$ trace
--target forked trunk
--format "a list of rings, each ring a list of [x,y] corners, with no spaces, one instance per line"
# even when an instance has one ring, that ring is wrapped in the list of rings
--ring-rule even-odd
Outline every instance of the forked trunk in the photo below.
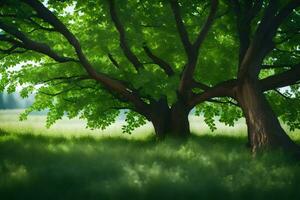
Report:
[[[263,148],[275,147],[279,147],[285,150],[287,150],[293,153],[299,153],[299,149],[297,145],[293,142],[282,128],[279,121],[265,97],[257,81],[253,81],[249,78],[246,78],[238,87],[236,93],[237,100],[242,108],[246,121],[248,129],[248,134],[249,144],[253,152]]]
[[[151,121],[153,125],[155,130],[155,134],[160,138],[167,136],[186,137],[190,135],[190,129],[189,125],[188,116],[189,112],[184,105],[180,103],[175,103],[170,109],[168,106],[158,105],[155,110],[153,110],[151,118]]]

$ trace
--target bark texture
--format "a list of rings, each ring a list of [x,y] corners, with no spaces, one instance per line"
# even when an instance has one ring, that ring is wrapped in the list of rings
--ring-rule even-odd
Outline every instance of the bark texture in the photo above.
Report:
[[[245,116],[248,129],[249,144],[253,152],[255,152],[260,149],[269,148],[282,148],[298,155],[299,156],[300,150],[298,146],[292,141],[283,129],[280,124],[280,123],[263,93],[258,81],[252,80],[249,78],[245,78],[238,86],[236,89],[236,98]]]
[[[179,101],[175,103],[170,109],[166,102],[158,101],[154,109],[152,110],[150,118],[149,118],[152,123],[155,130],[155,134],[160,138],[164,138],[166,136],[187,137],[190,135],[190,130],[188,118],[189,110],[183,103]]]

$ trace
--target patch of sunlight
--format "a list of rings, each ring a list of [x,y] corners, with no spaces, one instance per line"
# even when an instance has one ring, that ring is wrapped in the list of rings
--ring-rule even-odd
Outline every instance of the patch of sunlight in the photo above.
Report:
[[[85,148],[79,149],[82,151],[86,154],[88,155],[94,153],[96,149],[94,145],[88,144],[83,147]],[[102,151],[104,148],[103,146],[102,149],[100,144],[97,148],[98,152],[100,148]]]
[[[13,171],[10,172],[10,177],[13,179],[17,180],[21,180],[27,177],[28,176],[27,169],[26,170],[25,166],[21,165],[22,166],[15,167]]]
[[[187,146],[183,145],[182,145],[179,149],[177,153],[179,157],[180,157],[187,160],[193,159],[197,158],[197,155],[199,152],[196,154],[197,153]]]
[[[158,181],[166,181],[174,183],[179,183],[186,182],[188,178],[187,174],[188,172],[183,170],[179,167],[166,168],[162,166],[156,162],[154,162],[150,165],[142,164],[133,164],[135,165],[126,164],[123,166],[124,176],[125,181],[132,185],[131,186],[139,188],[143,188],[144,186],[152,183]]]
[[[214,163],[211,161],[210,157],[203,154],[202,154],[198,156],[198,158],[202,166],[207,167],[214,167]]]
[[[288,185],[290,185],[292,184],[291,180],[293,179],[294,174],[292,170],[289,167],[285,166],[275,167],[273,166],[272,168],[268,170],[267,182],[268,183],[264,185],[269,188],[269,189],[277,187],[280,188],[282,188]]]
[[[28,177],[28,173],[27,168],[23,165],[19,165],[6,160],[3,163],[3,165],[0,172],[1,172],[2,176],[0,176],[0,180],[1,178],[1,177],[9,181],[14,182],[18,182],[26,180]]]
[[[233,174],[227,174],[229,175],[225,175],[222,179],[223,184],[227,187],[228,187],[229,190],[233,192],[232,190],[233,190],[235,183],[236,185]]]
[[[259,189],[263,188],[265,190],[273,190],[287,187],[292,186],[292,182],[294,174],[294,170],[291,170],[291,166],[280,166],[281,164],[274,165],[269,167],[265,165],[267,164],[263,162],[254,161],[256,162],[250,162],[238,168],[232,173],[226,175],[222,178],[223,183],[229,190],[233,192],[241,190],[243,188],[249,187],[253,187]]]
[[[126,179],[125,181],[129,180],[128,181],[128,183],[133,186],[140,188],[142,188],[144,180],[141,178],[138,172],[133,166],[129,165],[125,165],[123,168],[125,175],[125,179]],[[138,166],[138,168],[143,168],[144,166],[145,165],[142,165]]]
[[[70,152],[70,146],[66,144],[58,144],[60,145],[56,144],[51,144],[51,143],[47,145],[47,149],[51,152],[58,153],[56,152],[62,153],[66,153]]]

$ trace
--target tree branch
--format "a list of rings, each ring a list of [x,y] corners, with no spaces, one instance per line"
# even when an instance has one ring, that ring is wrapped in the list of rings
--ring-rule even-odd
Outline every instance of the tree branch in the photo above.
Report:
[[[292,51],[285,50],[277,48],[275,48],[275,51],[283,53],[290,54],[291,56],[298,57],[299,59],[300,55],[300,51],[296,50]]]
[[[203,90],[207,90],[211,88],[207,85],[197,81],[193,79],[192,82],[191,87],[194,88],[198,88]]]
[[[271,32],[273,31],[275,35],[275,33],[278,28],[284,21],[294,10],[295,9],[300,6],[300,1],[298,0],[292,0],[282,8],[275,17],[273,21],[272,21],[270,33]]]
[[[120,46],[123,51],[124,54],[127,58],[133,65],[137,71],[141,68],[142,68],[142,64],[137,57],[131,50],[127,43],[126,39],[125,30],[118,16],[116,11],[115,0],[108,0],[110,13],[111,17],[112,20],[115,25],[116,28],[119,33],[120,38]]]
[[[35,26],[39,29],[34,29],[37,30],[44,30],[49,32],[53,32],[57,31],[53,28],[51,28],[45,27],[41,25],[35,21],[31,18],[25,18]]]
[[[260,82],[263,91],[273,90],[274,89],[291,85],[299,83],[300,77],[300,62],[293,67],[293,68],[282,73],[271,76],[260,80]],[[196,105],[200,103],[205,101],[210,100],[215,97],[233,97],[234,95],[234,89],[237,84],[237,80],[233,79],[231,80],[225,81],[218,84],[206,90],[202,93],[193,96],[188,103],[189,107],[192,108]]]
[[[60,20],[47,8],[40,2],[36,0],[22,0],[27,4],[34,9],[39,17],[51,25],[52,25],[55,30],[63,35],[74,48],[81,64],[83,67],[92,78],[103,85],[112,93],[116,93],[124,97],[128,101],[129,101],[135,105],[135,107],[141,111],[141,113],[145,112],[147,104],[143,101],[140,98],[137,94],[132,92],[129,88],[119,81],[111,78],[105,74],[97,72],[93,67],[86,57],[81,48],[80,44],[78,40]],[[119,100],[121,98],[118,96]]]
[[[261,86],[263,91],[273,90],[274,89],[291,85],[299,83],[300,77],[300,62],[293,67],[293,68],[282,73],[271,76],[261,80],[260,81]],[[199,94],[193,96],[188,103],[189,107],[192,108],[196,105],[200,103],[205,101],[210,100],[215,97],[233,97],[234,95],[234,89],[237,84],[237,80],[233,79],[234,80],[230,80],[222,82]]]
[[[38,23],[33,19],[31,18],[36,17],[37,17],[36,15],[32,15],[26,18],[23,17],[23,15],[21,19],[20,16],[19,16],[15,14],[0,14],[0,17],[4,17],[9,18],[18,19],[23,21],[28,24],[32,25],[36,27],[36,29],[34,29],[31,31],[29,32],[32,32],[36,30],[44,30],[49,32],[56,31],[55,29],[51,28],[45,27]]]
[[[113,57],[111,53],[108,53],[108,56],[113,65],[117,68],[120,69],[120,65],[119,64]]]
[[[218,4],[218,0],[211,0],[211,7],[210,12],[208,16],[204,25],[199,33],[197,38],[193,45],[196,51],[198,52],[199,49],[207,35],[212,25],[215,18],[215,17],[217,10]]]
[[[238,0],[231,0],[232,4],[235,11],[236,17],[239,40],[239,46],[240,44],[239,51],[239,66],[240,68],[243,59],[248,48],[250,44],[251,24],[251,22],[260,10],[262,6],[263,0],[257,0],[252,7],[251,2],[252,1],[247,1],[245,5],[242,8],[242,6]]]
[[[281,93],[278,89],[274,89],[275,92],[281,96],[286,99],[292,99],[292,98],[285,95]]]
[[[73,86],[71,87],[56,93],[49,93],[41,91],[41,90],[37,92],[48,96],[56,96],[66,93],[70,91],[77,86]]]
[[[172,68],[167,62],[153,54],[149,48],[146,44],[147,43],[144,43],[143,48],[148,57],[157,65],[161,67],[165,72],[168,76],[170,76],[174,75],[174,72]]]
[[[68,81],[73,79],[80,80],[85,80],[90,79],[89,76],[81,75],[77,75],[73,76],[63,77],[63,76],[51,78],[46,80],[41,81],[38,83],[47,83],[53,81],[60,80],[64,80]]]
[[[181,15],[180,10],[179,4],[177,0],[169,0],[171,7],[176,23],[176,25],[178,32],[180,36],[181,41],[185,50],[186,54],[189,55],[191,50],[192,45],[189,39],[188,33],[186,29]]]
[[[188,56],[188,62],[185,66],[182,74],[180,83],[179,88],[179,93],[181,94],[188,93],[191,88],[193,76],[197,63],[198,58],[199,50],[200,47],[207,35],[209,30],[211,27],[215,17],[217,10],[218,4],[218,0],[211,0],[211,7],[210,12],[203,27],[199,33],[199,34],[195,42],[191,46],[187,52]],[[174,13],[175,17],[176,12],[179,12],[178,3],[177,3],[173,6],[175,6]],[[180,12],[177,21],[181,22],[180,14]],[[183,22],[181,26],[183,26],[184,29],[184,27]],[[184,33],[182,33],[182,38],[184,35]],[[179,25],[177,26],[180,26],[180,22]]]
[[[253,78],[257,79],[259,73],[261,68],[260,67],[262,62],[265,57],[274,47],[274,43],[272,40],[274,34],[270,32],[272,21],[278,9],[277,1],[271,1],[266,7],[262,18],[260,23],[255,31],[254,36],[251,42],[248,46],[244,54],[240,60],[238,75],[238,79],[242,79],[246,76],[249,76]]]
[[[13,44],[10,48],[6,49],[1,49],[0,47],[0,52],[4,53],[5,54],[21,53],[22,53],[26,52],[21,50],[15,50],[20,47],[16,44]]]
[[[0,20],[0,28],[6,32],[7,33],[15,37],[21,41],[22,42],[16,41],[18,40],[8,39],[9,38],[4,39],[18,47],[20,47],[28,50],[32,50],[46,55],[50,57],[56,61],[61,63],[66,62],[79,62],[73,58],[66,57],[58,55],[57,53],[52,50],[49,46],[44,43],[37,42],[30,39],[24,34],[15,27],[11,25],[4,23]]]
[[[224,104],[228,104],[236,106],[240,106],[236,103],[231,101],[223,101],[212,99],[210,99],[206,101],[216,103]]]
[[[263,64],[262,66],[261,64],[261,69],[270,69],[285,68],[291,68],[296,67],[296,64],[277,64],[269,65]]]
[[[274,89],[278,88],[295,84],[300,80],[300,63],[298,63],[291,69],[286,71],[279,74],[274,75],[260,80],[260,82],[262,86],[263,91],[271,90]]]
[[[198,104],[211,99],[215,97],[233,97],[233,90],[237,83],[237,80],[233,79],[231,80],[225,81],[218,84],[213,87],[210,88],[202,93],[195,95],[189,100],[188,104],[189,108],[192,108]]]

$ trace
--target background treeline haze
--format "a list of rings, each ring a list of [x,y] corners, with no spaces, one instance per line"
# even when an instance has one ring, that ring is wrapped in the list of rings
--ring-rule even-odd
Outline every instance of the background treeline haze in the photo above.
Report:
[[[33,102],[34,97],[32,96],[28,97],[30,98],[22,99],[19,94],[15,93],[10,94],[4,93],[0,93],[0,109],[19,109],[26,108],[32,104]]]

